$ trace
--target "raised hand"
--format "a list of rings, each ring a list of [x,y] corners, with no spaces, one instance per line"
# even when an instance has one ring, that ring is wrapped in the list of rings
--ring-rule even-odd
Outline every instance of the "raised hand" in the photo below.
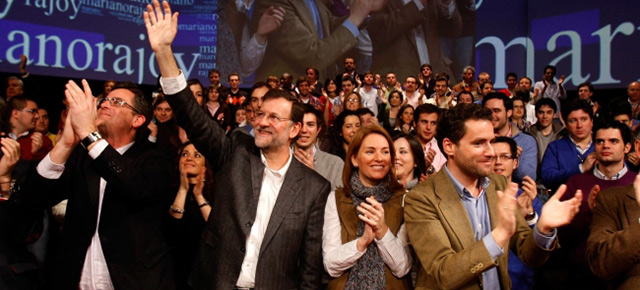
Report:
[[[71,125],[77,137],[81,140],[92,132],[96,131],[96,127],[95,123],[97,114],[97,108],[96,101],[92,94],[90,87],[87,81],[83,79],[82,81],[83,89],[80,88],[74,81],[70,80],[65,86],[65,93],[66,99],[69,105],[69,114],[67,118],[71,120]]]
[[[262,38],[266,37],[270,33],[274,31],[281,26],[284,16],[285,12],[284,8],[280,7],[276,8],[271,5],[262,15],[259,21],[258,27],[256,32],[256,36]],[[264,39],[258,39],[263,41],[259,43],[265,43]]]
[[[294,150],[294,155],[298,161],[299,161],[311,169],[314,169],[314,158],[312,154],[300,148],[298,148]]]
[[[3,155],[0,161],[0,182],[11,182],[11,174],[14,167],[20,159],[21,155],[20,146],[18,142],[10,138],[2,137],[4,138],[0,138],[0,150],[2,151]]]
[[[595,152],[593,152],[588,155],[587,156],[581,166],[583,172],[587,172],[591,170],[595,164],[596,163],[596,159]]]
[[[549,234],[556,228],[569,224],[575,215],[579,212],[579,208],[583,197],[581,190],[577,190],[573,198],[565,201],[560,201],[560,199],[564,194],[567,187],[563,184],[558,189],[554,195],[547,201],[543,207],[537,225],[539,231],[543,234]]]
[[[155,122],[151,121],[148,125],[147,128],[148,128],[150,132],[150,136],[155,137],[157,137],[158,127]]]
[[[152,49],[156,52],[160,50],[169,49],[177,33],[177,28],[178,12],[172,13],[168,1],[162,1],[162,8],[157,0],[153,0],[153,7],[151,4],[147,5],[147,11],[143,12],[143,18],[149,39],[150,44]]]
[[[367,247],[373,240],[375,236],[372,229],[369,225],[365,223],[365,226],[364,231],[362,236],[357,239],[356,246],[358,251],[363,252]]]
[[[196,178],[196,183],[194,187],[193,192],[194,196],[198,197],[203,195],[203,189],[205,184],[206,178],[205,179],[206,168],[203,167],[201,171]]]
[[[636,199],[636,203],[637,201],[640,206],[640,174],[638,175],[637,175],[634,181],[633,186]]]
[[[516,218],[515,214],[517,209],[517,205],[516,194],[518,189],[518,185],[514,183],[510,183],[505,191],[497,191],[498,202],[497,203],[498,220],[497,225],[491,233],[496,243],[502,248],[506,246],[509,240],[516,230]]]
[[[596,185],[594,185],[590,191],[588,198],[588,205],[590,210],[592,210],[595,208],[596,204],[595,200],[600,191],[600,187],[597,183]]]
[[[436,152],[435,150],[430,148],[428,151],[426,157],[425,155],[425,160],[426,168],[428,168],[431,166],[436,154]]]
[[[561,76],[558,81],[557,83],[559,86],[562,85],[565,79],[565,75],[561,75]]]

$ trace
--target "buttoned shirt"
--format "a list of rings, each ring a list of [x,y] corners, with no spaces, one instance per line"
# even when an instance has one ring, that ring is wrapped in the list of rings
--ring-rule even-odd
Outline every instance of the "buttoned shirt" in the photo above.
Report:
[[[445,164],[444,169],[447,175],[452,182],[456,191],[459,196],[466,211],[474,232],[474,235],[477,241],[482,239],[483,243],[494,261],[504,253],[504,249],[500,248],[491,234],[492,229],[488,203],[486,197],[486,188],[490,186],[490,181],[488,177],[478,179],[479,191],[478,197],[472,196],[469,190],[464,187],[451,173]],[[500,279],[498,274],[497,267],[493,267],[482,273],[483,289],[493,289],[497,290],[501,289],[500,284]],[[551,236],[545,236],[538,232],[537,227],[534,227],[534,241],[540,246],[548,250],[550,249],[556,237],[556,231],[555,228]]]
[[[245,246],[246,252],[241,267],[241,271],[236,286],[240,287],[253,288],[255,285],[255,276],[262,242],[274,207],[287,172],[290,166],[292,159],[292,151],[290,150],[289,158],[286,164],[280,170],[274,170],[270,168],[262,151],[260,154],[262,162],[265,166],[263,173],[262,183],[257,208],[256,217],[253,224]]]
[[[99,227],[103,200],[107,183],[101,176],[99,186],[99,198],[96,229],[86,254],[79,284],[79,289],[86,290],[112,290],[114,289],[101,245],[99,233],[98,231]],[[64,164],[59,164],[53,163],[48,154],[39,164],[37,168],[38,173],[42,176],[49,179],[59,179],[65,168]],[[89,153],[91,159],[96,159],[106,148],[109,144],[106,140],[102,139],[96,143]],[[130,143],[115,150],[122,155],[135,143]]]
[[[599,166],[600,165],[596,164],[593,171],[594,176],[600,179],[605,180],[617,180],[624,176],[627,172],[628,170],[627,166],[623,164],[623,168],[617,173],[610,178],[607,178],[606,175],[599,170]]]

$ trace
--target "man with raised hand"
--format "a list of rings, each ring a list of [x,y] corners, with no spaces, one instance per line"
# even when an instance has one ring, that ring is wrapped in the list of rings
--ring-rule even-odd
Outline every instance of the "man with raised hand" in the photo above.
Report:
[[[240,132],[234,132],[229,136],[207,116],[189,95],[184,76],[176,64],[171,46],[177,32],[178,13],[172,14],[168,3],[155,0],[143,15],[151,46],[155,53],[161,75],[160,82],[171,106],[174,110],[180,126],[184,128],[197,150],[209,159],[217,180],[214,190],[214,198],[211,202],[212,210],[204,230],[190,282],[194,289],[320,289],[323,272],[321,242],[325,203],[331,187],[329,182],[294,158],[290,146],[299,133],[304,113],[300,105],[287,91],[273,90],[267,92],[254,120],[255,140]]]

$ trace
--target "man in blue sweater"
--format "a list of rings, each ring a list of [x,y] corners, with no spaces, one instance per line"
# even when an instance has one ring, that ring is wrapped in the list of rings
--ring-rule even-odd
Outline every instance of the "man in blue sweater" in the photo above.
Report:
[[[549,144],[543,158],[541,166],[541,172],[543,183],[545,187],[554,191],[562,184],[566,182],[571,176],[589,171],[593,168],[596,158],[594,152],[594,145],[592,141],[593,115],[593,111],[591,105],[586,101],[577,99],[568,102],[562,109],[562,114],[565,121],[568,135],[559,140],[554,141]]]
[[[517,144],[518,166],[514,172],[513,177],[514,182],[521,183],[526,175],[535,180],[537,179],[537,143],[533,137],[519,130],[517,126],[508,121],[512,113],[513,107],[512,101],[504,93],[489,93],[483,98],[482,105],[492,110],[492,123],[496,137],[508,137],[513,139]]]

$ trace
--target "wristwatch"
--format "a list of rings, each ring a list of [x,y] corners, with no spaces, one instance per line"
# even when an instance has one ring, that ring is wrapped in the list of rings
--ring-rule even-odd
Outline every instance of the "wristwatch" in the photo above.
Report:
[[[532,212],[527,214],[526,216],[525,214],[525,220],[528,221],[533,220],[535,217],[536,213],[537,212],[533,211]]]
[[[93,143],[101,139],[103,139],[99,132],[97,131],[93,131],[95,132],[92,132],[86,137],[81,141],[81,145],[86,149]]]

